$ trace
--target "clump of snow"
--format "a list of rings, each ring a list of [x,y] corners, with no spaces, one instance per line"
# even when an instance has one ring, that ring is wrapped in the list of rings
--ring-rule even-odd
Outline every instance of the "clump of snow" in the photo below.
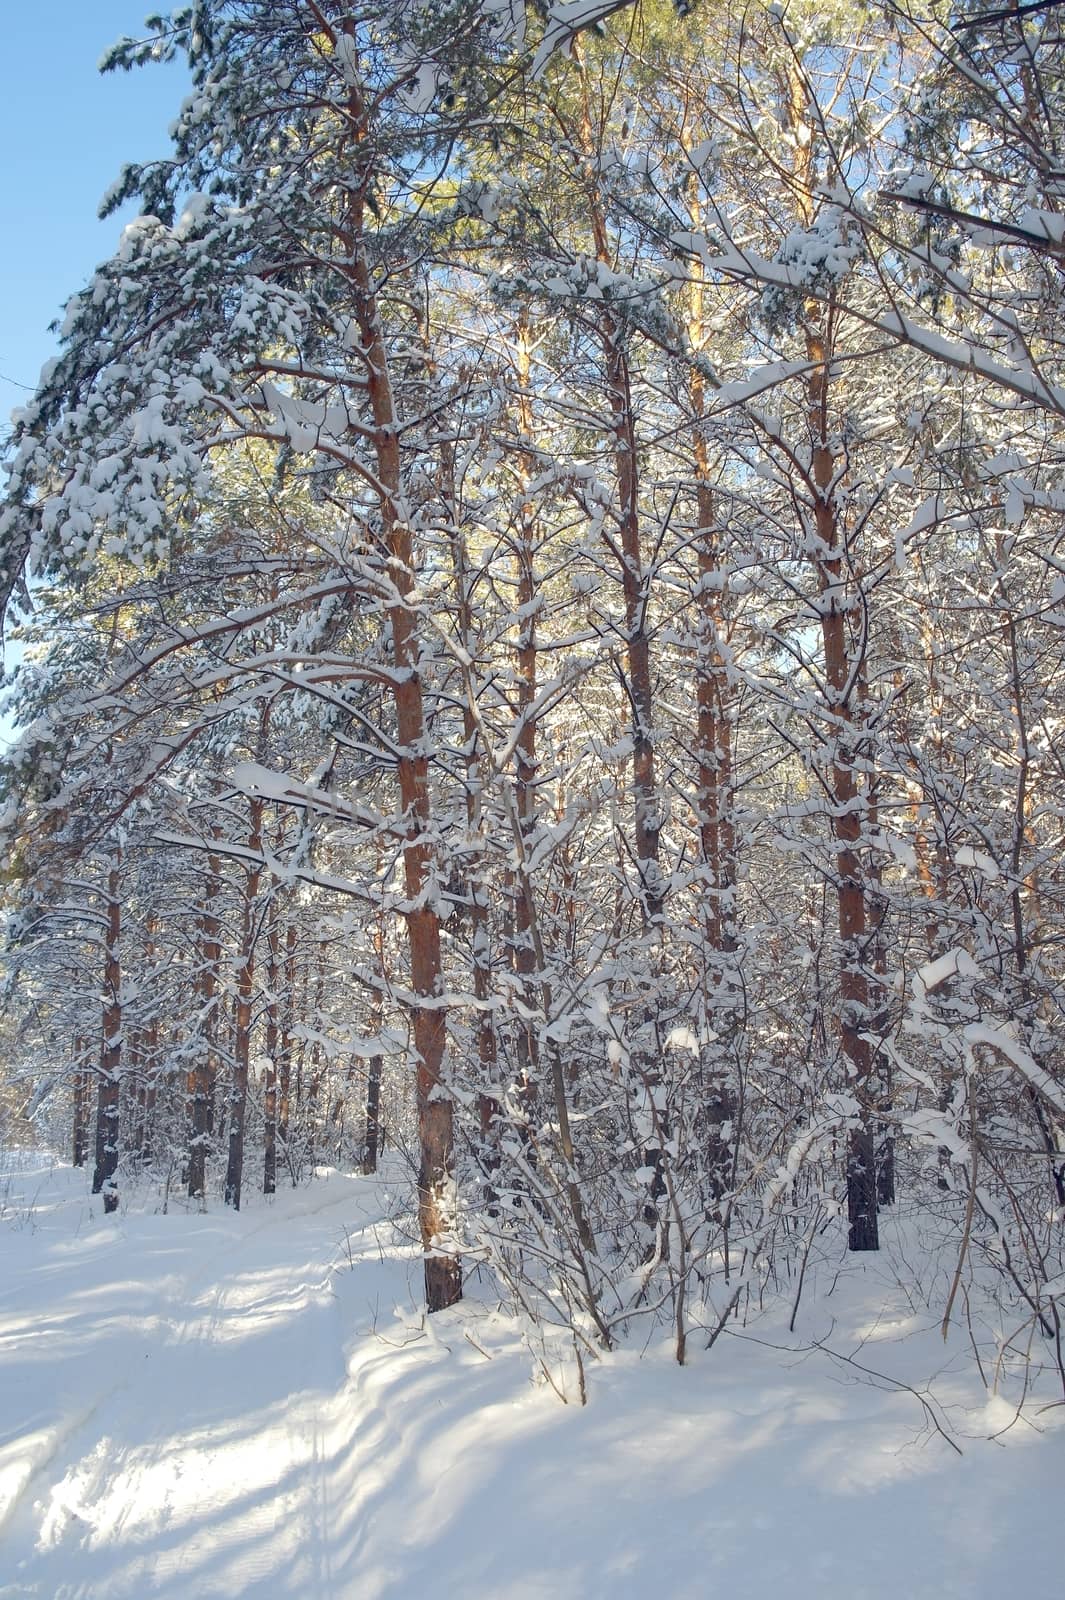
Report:
[[[923,965],[915,975],[914,984],[918,993],[931,993],[950,979],[960,977],[978,980],[984,975],[979,966],[964,949],[952,949],[940,957]]]
[[[955,852],[955,862],[960,867],[971,868],[990,880],[997,880],[1001,874],[997,862],[985,852],[974,849],[964,845]]]

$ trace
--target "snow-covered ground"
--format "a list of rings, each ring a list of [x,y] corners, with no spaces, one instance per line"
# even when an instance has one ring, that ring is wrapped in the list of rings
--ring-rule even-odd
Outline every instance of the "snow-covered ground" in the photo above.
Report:
[[[628,1596],[654,1600],[914,1600],[1061,1593],[1065,1564],[1060,1505],[1065,1438],[1060,1407],[1012,1423],[1013,1406],[986,1395],[960,1341],[943,1349],[933,1310],[915,1313],[893,1281],[890,1255],[848,1261],[831,1297],[804,1300],[794,1335],[770,1317],[722,1337],[708,1354],[693,1336],[690,1366],[678,1370],[664,1345],[614,1355],[588,1369],[589,1405],[562,1405],[547,1385],[531,1382],[532,1359],[507,1318],[476,1298],[426,1324],[417,1310],[418,1261],[388,1218],[388,1184],[333,1173],[239,1214],[130,1211],[104,1221],[82,1175],[42,1160],[0,1178],[0,1589],[2,1600],[141,1600],[252,1596],[281,1600],[595,1600]]]

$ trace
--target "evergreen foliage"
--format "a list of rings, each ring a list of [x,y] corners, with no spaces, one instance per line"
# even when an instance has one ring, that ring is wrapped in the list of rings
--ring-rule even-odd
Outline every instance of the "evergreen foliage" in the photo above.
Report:
[[[942,1240],[948,1320],[962,1282],[991,1326],[1025,1323],[1059,1365],[1065,1165],[1061,708],[1065,670],[1062,444],[1062,62],[1056,10],[1032,7],[960,21],[899,5],[519,5],[511,1],[201,0],[113,47],[110,68],[183,53],[194,77],[167,163],[125,169],[109,203],[138,195],[145,212],[67,311],[60,357],[17,422],[0,531],[7,587],[21,589],[27,653],[11,697],[23,733],[3,763],[12,998],[45,1116],[70,1119],[84,1160],[90,1088],[97,1102],[97,1187],[115,1199],[132,1168],[153,1167],[204,1205],[307,1175],[322,1159],[374,1167],[382,1134],[408,1156],[432,1310],[458,1298],[463,1260],[484,1263],[535,1326],[562,1326],[590,1354],[648,1318],[670,1324],[677,1348],[793,1275],[825,1236],[873,1251],[883,1209],[901,1207]]]

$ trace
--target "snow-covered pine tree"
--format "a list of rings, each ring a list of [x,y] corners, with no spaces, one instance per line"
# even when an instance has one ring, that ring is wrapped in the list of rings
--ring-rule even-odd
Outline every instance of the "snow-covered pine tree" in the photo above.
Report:
[[[125,68],[161,54],[186,53],[195,87],[178,120],[171,160],[126,170],[111,202],[140,195],[145,215],[126,229],[119,253],[68,306],[61,356],[20,420],[3,536],[9,574],[25,560],[33,573],[90,568],[104,555],[142,566],[149,580],[181,557],[227,458],[257,439],[322,490],[334,511],[333,589],[340,609],[368,605],[384,632],[372,679],[386,688],[392,708],[369,736],[392,764],[405,889],[396,903],[409,934],[409,994],[421,1148],[419,1199],[428,1304],[436,1310],[459,1296],[461,1279],[454,1239],[452,1108],[445,1084],[446,1024],[441,951],[438,844],[432,816],[433,735],[424,682],[434,649],[419,595],[421,499],[415,462],[427,430],[440,427],[417,353],[408,292],[415,266],[433,247],[423,219],[456,129],[487,75],[466,69],[507,49],[514,19],[495,7],[340,4],[301,0],[283,6],[208,0],[153,22],[154,40],[119,42],[107,64]],[[367,675],[342,651],[329,676],[340,701]],[[255,618],[222,619],[216,632],[247,637]],[[237,556],[252,566],[258,552],[237,531]],[[171,635],[165,653],[193,642]]]

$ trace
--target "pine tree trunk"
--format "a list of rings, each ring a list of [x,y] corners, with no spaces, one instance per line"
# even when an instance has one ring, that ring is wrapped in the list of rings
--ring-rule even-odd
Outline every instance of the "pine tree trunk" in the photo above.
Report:
[[[461,1298],[461,1268],[454,1246],[453,1109],[443,1081],[447,1017],[440,1000],[442,985],[440,929],[433,898],[426,894],[434,865],[427,837],[431,818],[426,722],[418,663],[420,650],[417,615],[406,602],[414,583],[412,531],[400,513],[402,479],[398,422],[380,312],[362,237],[370,173],[362,186],[351,194],[346,239],[347,273],[364,362],[368,396],[375,431],[374,446],[380,501],[382,539],[397,600],[387,608],[395,671],[393,692],[400,752],[397,769],[401,805],[408,836],[403,857],[411,977],[419,1147],[418,1212],[424,1259],[426,1300],[429,1313],[443,1309]],[[353,85],[348,100],[349,125],[357,142],[368,132],[368,110],[359,87]],[[344,31],[354,41],[354,22],[344,21]]]
[[[516,649],[518,730],[515,745],[516,766],[515,795],[519,822],[526,848],[530,850],[537,819],[537,787],[538,777],[536,700],[538,691],[537,590],[535,569],[536,517],[527,493],[536,467],[532,449],[520,450],[517,465],[520,501],[513,538],[517,582],[516,595],[519,622]],[[539,1076],[539,1041],[535,1025],[537,964],[532,929],[535,910],[531,902],[532,882],[512,873],[511,965],[519,984],[526,1015],[519,1020],[517,1042],[518,1094],[527,1122],[533,1119]],[[516,329],[519,433],[523,443],[532,444],[534,423],[531,398],[531,359],[530,330],[527,316],[523,311]]]
[[[639,463],[630,367],[622,328],[608,312],[599,318],[598,332],[603,352],[618,498],[618,541],[606,540],[620,564],[625,621],[624,683],[631,714],[632,772],[634,803],[633,844],[639,880],[640,912],[645,928],[662,922],[665,888],[659,861],[662,816],[657,784],[650,632],[648,626],[649,589],[643,566],[639,503]],[[590,113],[587,78],[578,46],[573,47],[581,75],[582,101],[580,139],[588,170],[586,187],[596,260],[609,268],[613,263],[601,194],[597,178],[596,142]]]
[[[263,1187],[264,1196],[276,1193],[277,1124],[278,1094],[277,1056],[279,1043],[278,994],[280,973],[277,898],[270,909],[268,928],[268,955],[265,1053],[267,1060],[264,1088],[264,1154]]]
[[[284,1158],[292,1165],[289,1152],[293,1047],[293,1025],[294,1021],[298,947],[298,929],[295,921],[290,921],[286,927],[285,944],[283,1011],[280,1032],[277,1078],[278,1092],[276,1141]],[[293,1168],[292,1181],[296,1182]]]
[[[77,1037],[74,1042],[72,1156],[73,1167],[84,1167],[88,1158],[90,1115],[90,1094],[91,1076],[86,1064],[89,1045],[83,1037]]]
[[[209,853],[207,859],[208,868],[200,917],[200,954],[201,970],[199,984],[201,1019],[197,1058],[187,1074],[187,1089],[189,1124],[189,1144],[187,1190],[190,1198],[203,1200],[206,1192],[206,1170],[207,1150],[213,1125],[213,1104],[216,1076],[216,1044],[218,1036],[218,995],[221,954],[220,921],[216,908],[221,891],[221,871],[219,857]]]
[[[387,608],[395,668],[393,690],[400,755],[397,766],[401,806],[407,832],[403,861],[411,980],[419,1146],[418,1207],[428,1311],[435,1313],[461,1298],[461,1266],[454,1247],[453,1108],[443,1080],[446,1045],[446,1012],[439,999],[443,988],[440,929],[434,898],[426,893],[435,866],[428,838],[431,816],[426,723],[419,666],[420,644],[417,615],[406,602],[414,583],[412,530],[400,515],[401,473],[399,437],[386,348],[371,273],[362,248],[362,198],[352,200],[349,282],[365,360],[368,394],[374,423],[377,478],[380,485],[382,534],[397,600]],[[366,118],[360,95],[352,91],[352,127],[363,126]]]
[[[497,1168],[500,1106],[497,1090],[498,1054],[494,1016],[490,1007],[491,983],[490,921],[484,880],[484,847],[474,851],[474,841],[482,840],[483,785],[481,735],[472,698],[475,692],[474,683],[468,679],[463,710],[463,730],[466,772],[466,818],[470,855],[466,879],[462,886],[469,903],[473,989],[475,1001],[478,1073],[478,1111],[481,1140],[480,1161],[487,1176]],[[441,442],[441,494],[451,529],[450,540],[456,595],[456,621],[460,643],[471,660],[475,657],[476,647],[468,555],[461,527],[453,442],[447,438]],[[486,1188],[486,1201],[491,1212],[497,1200],[490,1180]]]
[[[229,1140],[224,1202],[239,1211],[241,1202],[245,1148],[244,1139],[249,1075],[252,1022],[256,921],[256,899],[261,878],[261,868],[254,867],[248,871],[243,900],[241,925],[240,964],[238,969],[234,1024],[233,1069],[229,1108]],[[250,821],[249,848],[256,855],[260,852],[263,802],[254,798],[249,801]]]
[[[375,1055],[370,1058],[368,1071],[365,1116],[365,1132],[362,1171],[365,1176],[377,1172],[380,1138],[380,1097],[383,1063],[383,1056]]]
[[[866,645],[855,658],[848,643],[848,624],[854,604],[843,562],[847,534],[841,516],[829,414],[829,368],[834,346],[834,310],[810,299],[805,305],[806,355],[811,365],[807,382],[806,405],[810,455],[809,481],[817,541],[813,564],[817,575],[826,689],[825,713],[832,756],[826,776],[831,802],[831,825],[835,848],[839,965],[839,1036],[850,1088],[858,1104],[858,1119],[847,1139],[846,1174],[850,1250],[878,1250],[875,1133],[880,1094],[876,1080],[874,1054],[869,1041],[870,993],[864,965],[869,937],[868,884],[860,853],[867,802],[859,782],[860,748],[863,737],[858,697]],[[812,224],[816,203],[815,152],[818,136],[807,80],[792,62],[783,69],[787,116],[794,136],[796,200],[804,227]]]
[[[846,1168],[850,1250],[859,1251],[879,1249],[874,1124],[880,1098],[875,1080],[873,1051],[869,1041],[870,995],[864,964],[869,935],[867,885],[859,851],[866,805],[858,783],[858,742],[862,733],[854,720],[852,699],[860,676],[847,644],[847,596],[840,547],[844,531],[838,526],[836,502],[831,490],[836,464],[827,443],[827,342],[812,330],[807,337],[808,352],[815,366],[809,380],[810,419],[813,436],[812,477],[816,492],[815,521],[821,550],[836,553],[817,562],[821,599],[821,626],[830,724],[834,753],[828,776],[832,801],[832,827],[836,845],[836,886],[839,944],[840,1038],[854,1093],[859,1103],[859,1122],[848,1135]]]
[[[105,936],[103,986],[102,1032],[97,1104],[96,1157],[92,1188],[94,1194],[103,1194],[105,1214],[113,1213],[119,1207],[116,1178],[120,1141],[120,1075],[122,1063],[122,1013],[120,947],[122,916],[120,896],[120,857],[116,855],[108,875],[105,906]]]
[[[721,1134],[726,1123],[733,1121],[738,1097],[726,1066],[740,1022],[741,989],[736,968],[738,854],[734,785],[734,750],[737,692],[727,653],[728,630],[721,570],[722,561],[706,427],[707,404],[706,383],[701,367],[694,361],[689,370],[688,395],[692,418],[698,582],[696,598],[696,817],[698,825],[706,973],[705,1005],[718,1041],[705,1078],[703,1111],[707,1130],[707,1168],[712,1199],[719,1201],[731,1183],[733,1168],[732,1152]],[[706,336],[705,297],[701,264],[694,264],[689,289],[688,332],[691,351],[702,351]],[[688,199],[692,230],[704,227],[694,182]]]

